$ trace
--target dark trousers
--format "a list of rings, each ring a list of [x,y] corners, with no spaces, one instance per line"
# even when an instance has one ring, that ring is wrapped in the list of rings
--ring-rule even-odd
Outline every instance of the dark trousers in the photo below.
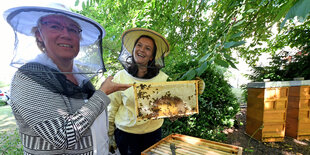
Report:
[[[114,133],[115,135],[115,140],[121,154],[122,155],[141,155],[141,152],[148,148],[157,142],[161,140],[161,127],[153,132],[144,134],[134,134],[125,132],[118,129],[116,129]]]

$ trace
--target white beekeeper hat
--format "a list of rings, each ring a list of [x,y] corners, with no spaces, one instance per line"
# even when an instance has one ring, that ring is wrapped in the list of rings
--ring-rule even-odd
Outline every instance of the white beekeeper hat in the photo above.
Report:
[[[3,14],[4,18],[10,25],[13,29],[15,34],[15,42],[14,57],[11,63],[11,65],[15,67],[19,67],[29,61],[29,59],[33,59],[34,52],[33,49],[29,49],[35,47],[36,52],[39,54],[41,53],[37,47],[34,35],[32,31],[32,28],[37,26],[37,23],[40,18],[48,15],[57,14],[66,16],[77,22],[82,30],[81,34],[80,47],[79,55],[75,58],[75,62],[79,68],[81,73],[95,73],[100,72],[99,70],[105,71],[104,64],[102,58],[102,39],[105,35],[105,31],[103,27],[98,23],[91,19],[82,15],[73,12],[69,9],[63,5],[58,3],[53,3],[46,6],[25,6],[17,7],[6,10]]]

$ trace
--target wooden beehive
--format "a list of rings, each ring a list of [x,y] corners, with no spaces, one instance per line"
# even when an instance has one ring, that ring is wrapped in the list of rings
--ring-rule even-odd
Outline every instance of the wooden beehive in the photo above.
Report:
[[[289,91],[288,102],[287,114],[286,127],[286,135],[295,138],[299,140],[306,139],[310,139],[310,87],[309,85],[307,86],[298,86],[290,87]]]
[[[246,133],[250,136],[260,141],[267,142],[283,141],[285,134],[286,113],[288,98],[288,87],[278,87],[276,88],[272,87],[270,88],[248,88],[247,114],[246,121]]]
[[[142,152],[141,155],[172,155],[171,145],[176,147],[175,153],[178,155],[203,155],[210,154],[214,155],[231,154],[235,154],[242,155],[242,147],[216,142],[198,138],[190,136],[178,134],[172,134],[164,138],[152,146]]]
[[[198,109],[198,80],[192,80],[190,81],[179,81],[169,82],[147,83],[136,83],[133,85],[134,89],[136,109],[136,112],[138,120],[151,119],[163,118],[168,117],[179,117],[191,115],[199,112]]]

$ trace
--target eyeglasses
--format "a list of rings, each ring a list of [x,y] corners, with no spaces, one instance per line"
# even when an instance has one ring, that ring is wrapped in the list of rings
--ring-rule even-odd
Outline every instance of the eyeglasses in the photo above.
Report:
[[[44,21],[46,22],[41,22],[42,25],[46,25],[48,29],[52,32],[58,32],[58,33],[63,31],[64,29],[65,28],[66,28],[69,34],[75,35],[79,35],[82,31],[79,27],[75,26],[64,26],[56,22],[48,21]]]

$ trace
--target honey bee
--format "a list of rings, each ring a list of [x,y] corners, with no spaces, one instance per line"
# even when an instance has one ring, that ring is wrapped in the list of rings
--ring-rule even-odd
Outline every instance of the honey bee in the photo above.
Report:
[[[140,84],[141,90],[142,90],[146,87],[148,86],[145,84]]]

